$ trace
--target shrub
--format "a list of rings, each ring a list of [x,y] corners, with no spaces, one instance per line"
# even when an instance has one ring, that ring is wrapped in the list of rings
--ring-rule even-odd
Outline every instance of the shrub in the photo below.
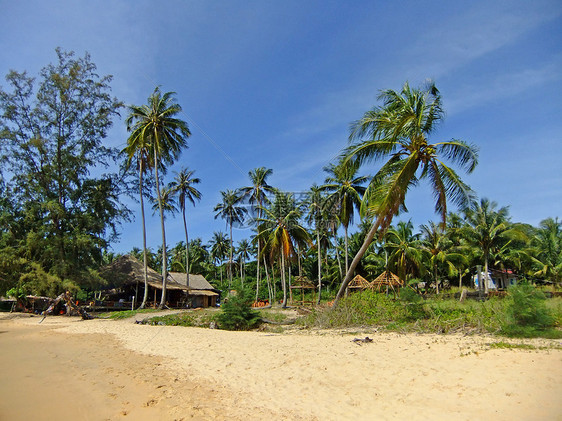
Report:
[[[248,330],[254,328],[260,323],[261,319],[260,315],[252,309],[251,305],[253,301],[252,295],[244,289],[238,289],[235,294],[228,298],[221,306],[221,312],[217,317],[218,326],[223,329],[230,330]]]
[[[523,283],[509,289],[508,294],[508,302],[506,310],[506,317],[502,327],[502,333],[511,336],[526,337],[545,336],[560,336],[555,334],[554,328],[556,319],[550,310],[546,307],[545,297],[542,292],[531,285]]]

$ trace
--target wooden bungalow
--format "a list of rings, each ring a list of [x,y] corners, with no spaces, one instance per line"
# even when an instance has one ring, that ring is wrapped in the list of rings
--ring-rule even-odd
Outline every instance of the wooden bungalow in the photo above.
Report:
[[[301,290],[301,297],[300,304],[304,306],[305,305],[314,305],[313,301],[309,300],[305,300],[304,294],[306,289],[314,291],[316,289],[316,285],[306,277],[302,276],[296,276],[290,288],[290,300],[291,304],[294,304],[293,297],[293,290]]]
[[[189,284],[187,281],[187,274],[184,272],[170,272],[167,278],[175,283],[188,287],[185,306],[192,308],[203,307],[215,307],[220,296],[221,291],[215,288],[207,281],[203,275],[197,274],[189,274]]]
[[[117,259],[112,263],[101,270],[102,277],[107,280],[106,290],[101,291],[99,304],[96,300],[95,305],[103,307],[127,308],[136,307],[144,295],[144,266],[139,260],[129,254]],[[190,288],[176,279],[169,273],[166,284],[166,306],[173,308],[185,308],[195,300],[195,307],[215,305],[218,294],[206,280],[200,275],[190,275],[190,285],[192,276],[195,281],[201,277],[205,281],[200,283],[202,288]],[[148,305],[156,307],[160,303],[162,291],[162,278],[160,274],[149,267],[147,271],[148,285]],[[213,299],[197,299],[202,296]],[[190,296],[190,290],[194,290],[195,294]],[[175,276],[181,281],[181,276]],[[203,293],[199,290],[209,290]]]

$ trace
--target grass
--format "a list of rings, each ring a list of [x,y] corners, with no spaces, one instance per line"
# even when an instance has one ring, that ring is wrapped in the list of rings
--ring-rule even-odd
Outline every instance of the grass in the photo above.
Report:
[[[161,316],[151,317],[142,322],[143,324],[173,326],[196,327],[203,327],[208,328],[215,320],[217,313],[216,309],[200,309],[202,310],[188,311]]]
[[[537,346],[531,344],[521,343],[511,343],[503,341],[496,342],[487,344],[491,349],[512,349],[535,350],[544,350],[551,349],[562,350],[562,346],[561,345]]]
[[[475,334],[492,334],[500,336],[527,338],[540,337],[550,339],[562,339],[562,297],[546,299],[532,289],[525,287],[513,291],[505,298],[493,297],[483,302],[472,300],[459,301],[450,294],[435,296],[423,299],[412,291],[403,289],[398,300],[381,293],[367,291],[351,294],[340,301],[340,305],[334,309],[330,307],[313,307],[310,313],[297,319],[296,324],[302,328],[329,329],[369,328],[376,327],[380,330],[400,332],[431,333],[443,334],[452,333]],[[214,309],[204,309],[196,311],[187,311],[170,315],[148,318],[145,323],[156,325],[208,327],[213,323],[217,324],[217,317],[221,312]],[[294,316],[279,308],[274,307],[266,309],[256,309],[261,318],[277,323],[283,323]],[[106,318],[119,319],[130,317],[138,313],[150,313],[156,311],[152,309],[116,312],[103,314]],[[279,334],[285,329],[281,326],[265,324],[262,328]],[[503,345],[492,345],[497,348]]]
[[[551,316],[541,319],[542,325],[534,325],[532,318],[514,320],[513,314],[528,314],[520,309],[514,311],[514,301],[509,298],[492,298],[483,302],[468,300],[461,302],[455,299],[436,296],[425,300],[409,292],[402,294],[400,299],[396,300],[379,293],[366,291],[352,294],[342,299],[338,308],[317,308],[309,315],[298,320],[302,326],[312,328],[339,328],[376,326],[380,329],[401,332],[434,333],[452,333],[459,332],[473,334],[488,333],[516,337],[540,337],[552,339],[562,338],[562,331],[556,328],[562,321],[562,298],[556,298],[538,302],[531,300],[520,305],[525,309],[531,309],[531,315],[536,314],[538,310]],[[543,323],[548,319],[550,324]]]
[[[99,314],[99,318],[118,320],[132,317],[140,313],[148,313],[155,312],[161,310],[153,309],[139,309],[137,310],[130,310],[111,312],[107,312]]]

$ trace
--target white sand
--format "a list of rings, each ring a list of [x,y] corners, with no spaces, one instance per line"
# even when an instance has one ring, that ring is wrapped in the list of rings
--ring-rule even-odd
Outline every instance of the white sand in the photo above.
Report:
[[[551,348],[542,350],[492,349],[487,345],[501,339],[481,336],[400,335],[367,331],[353,333],[296,331],[280,334],[257,332],[232,332],[208,329],[138,325],[130,321],[86,320],[49,317],[40,326],[52,335],[64,333],[91,334],[91,347],[104,347],[103,337],[112,336],[127,350],[134,351],[127,359],[139,358],[136,371],[146,372],[146,363],[162,364],[159,370],[150,373],[160,390],[152,405],[161,408],[160,419],[253,419],[384,420],[406,419],[417,420],[562,420],[562,351],[551,347],[561,347],[560,341],[530,340],[524,342]],[[352,338],[373,338],[373,343],[357,345]],[[36,326],[39,317],[17,322]],[[137,354],[155,356],[150,360]],[[150,376],[143,381],[150,383]]]

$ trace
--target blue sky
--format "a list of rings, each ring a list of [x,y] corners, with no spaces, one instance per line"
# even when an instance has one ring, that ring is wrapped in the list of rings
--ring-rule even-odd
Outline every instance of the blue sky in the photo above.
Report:
[[[323,183],[323,169],[347,143],[348,125],[376,104],[380,89],[400,89],[406,80],[416,87],[433,78],[442,94],[447,117],[432,139],[460,138],[480,147],[480,164],[473,174],[464,178],[478,194],[508,207],[513,220],[537,225],[544,217],[562,217],[562,2],[558,1],[474,1],[470,2],[404,1],[163,1],[24,1],[0,0],[0,72],[3,76],[11,69],[26,70],[33,75],[54,59],[56,46],[82,54],[88,50],[100,74],[113,74],[113,94],[127,104],[142,104],[158,84],[165,91],[174,91],[192,131],[188,149],[169,173],[187,165],[202,179],[203,200],[189,211],[190,236],[208,241],[215,230],[227,231],[224,221],[214,219],[213,207],[220,201],[220,191],[249,185],[248,170],[262,166],[274,169],[270,184],[288,191],[306,191],[313,182]],[[400,217],[418,225],[436,218],[430,193],[423,185],[408,193],[406,203],[410,212]],[[112,247],[120,253],[141,246],[140,219],[121,226],[121,241]],[[167,218],[167,240],[172,245],[184,238],[180,215]],[[122,119],[116,121],[107,142],[122,149],[128,136]],[[157,217],[148,221],[148,243],[154,250],[161,241]],[[235,242],[250,235],[248,230],[235,230]],[[374,173],[378,166],[364,167],[364,173]],[[139,204],[127,200],[137,214]]]

